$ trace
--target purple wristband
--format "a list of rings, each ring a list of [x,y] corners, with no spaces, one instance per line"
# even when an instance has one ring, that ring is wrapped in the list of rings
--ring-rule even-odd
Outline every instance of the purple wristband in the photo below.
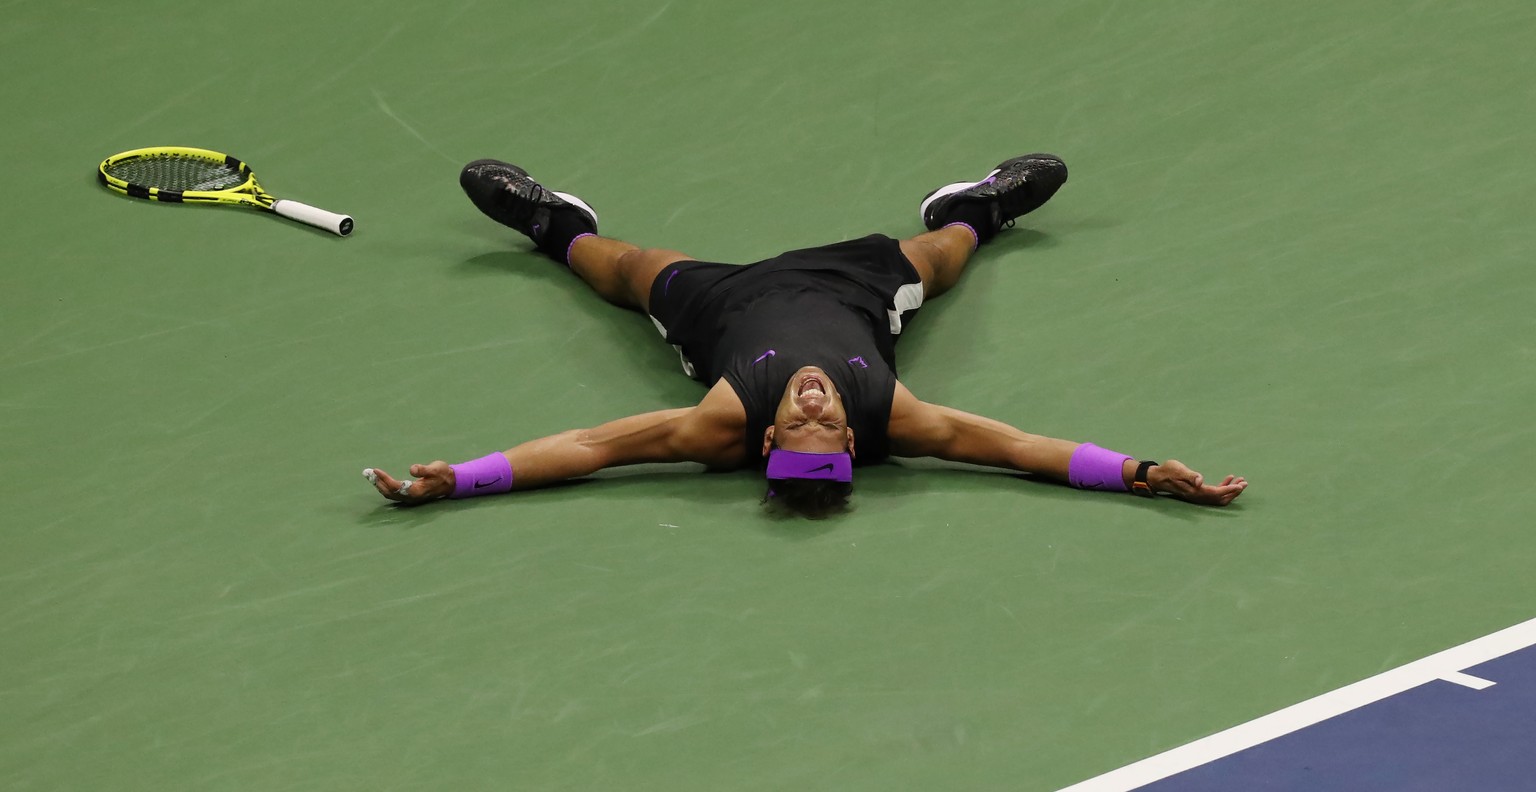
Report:
[[[510,462],[503,453],[497,452],[481,458],[457,464],[451,466],[455,474],[455,490],[449,497],[457,499],[483,495],[507,492],[512,488],[513,474]]]
[[[1089,443],[1083,443],[1073,453],[1069,462],[1069,484],[1078,488],[1122,492],[1128,491],[1124,482],[1123,463],[1133,457],[1102,448]]]

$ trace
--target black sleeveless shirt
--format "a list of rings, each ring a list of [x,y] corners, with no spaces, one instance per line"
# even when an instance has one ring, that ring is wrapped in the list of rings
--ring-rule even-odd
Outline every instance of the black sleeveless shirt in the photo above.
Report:
[[[817,366],[824,370],[839,392],[858,448],[857,462],[876,462],[888,456],[887,430],[896,379],[896,373],[875,342],[868,319],[824,293],[771,291],[729,316],[722,335],[712,351],[706,371],[726,379],[741,400],[747,413],[746,438],[749,458],[759,457],[764,430],[772,423],[790,377],[803,366]]]
[[[904,283],[917,282],[916,274],[891,239],[874,237],[793,253],[747,266],[682,261],[661,271],[652,290],[651,313],[659,328],[683,355],[685,371],[709,386],[724,377],[742,402],[746,413],[744,465],[759,463],[764,430],[770,425],[791,375],[802,367],[815,365],[825,371],[839,392],[858,448],[858,464],[881,462],[889,453],[887,431],[896,379],[891,295]],[[851,254],[859,254],[860,265],[842,266]],[[891,271],[869,277],[875,265]],[[893,252],[898,262],[881,261]]]

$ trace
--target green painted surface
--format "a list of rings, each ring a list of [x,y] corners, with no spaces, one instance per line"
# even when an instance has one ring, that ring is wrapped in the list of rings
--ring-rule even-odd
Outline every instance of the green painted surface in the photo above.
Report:
[[[0,587],[0,786],[9,789],[1054,789],[1536,615],[1528,463],[1536,389],[1532,203],[1536,12],[1523,2],[1222,4],[1216,3],[712,3],[661,3],[260,3],[184,18],[182,3],[13,5],[0,34],[5,253],[0,272],[0,457],[5,485]],[[612,309],[471,208],[454,182],[463,161],[498,155],[595,204],[608,234],[737,262],[872,232],[912,234],[924,192],[1034,149],[1061,153],[1074,172],[1062,194],[982,254],[957,291],[927,307],[901,346],[903,378],[919,395],[1040,431],[1251,477],[1253,488],[1226,512],[1083,493],[977,472],[894,465],[861,474],[855,513],[816,525],[763,518],[753,477],[648,470],[538,493],[406,511],[381,506],[358,470],[475,456],[526,438],[699,398],[645,318]],[[344,241],[250,211],[148,205],[109,195],[90,180],[94,163],[121,149],[167,143],[224,149],[251,162],[272,192],[357,216],[356,235]]]

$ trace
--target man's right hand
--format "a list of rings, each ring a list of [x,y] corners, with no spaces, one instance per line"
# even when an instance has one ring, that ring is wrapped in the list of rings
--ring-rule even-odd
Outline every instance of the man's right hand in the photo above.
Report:
[[[444,461],[438,460],[426,465],[417,464],[410,466],[409,472],[415,479],[406,487],[401,486],[406,483],[396,479],[385,471],[377,468],[365,469],[364,474],[373,484],[378,492],[389,500],[410,505],[420,504],[447,497],[453,493],[455,486],[455,475],[451,466]]]
[[[1216,506],[1225,506],[1241,494],[1248,484],[1245,478],[1227,475],[1219,485],[1206,484],[1202,475],[1176,460],[1169,460],[1148,470],[1148,483],[1155,492],[1172,496],[1196,504]]]

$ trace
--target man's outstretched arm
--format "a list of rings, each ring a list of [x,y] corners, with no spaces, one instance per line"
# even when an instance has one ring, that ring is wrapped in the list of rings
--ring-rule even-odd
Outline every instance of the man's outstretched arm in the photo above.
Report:
[[[523,443],[497,454],[463,465],[452,466],[443,461],[412,465],[409,471],[414,480],[402,491],[403,482],[377,467],[365,471],[380,494],[393,501],[416,504],[456,495],[474,494],[475,481],[459,481],[457,473],[469,469],[486,471],[481,478],[488,482],[504,471],[511,489],[529,489],[583,476],[606,468],[645,463],[696,462],[723,468],[739,463],[743,456],[744,410],[724,380],[698,406],[645,413],[614,420],[591,428],[570,430]]]
[[[1014,470],[1047,476],[1062,481],[1073,481],[1074,455],[1095,450],[1080,443],[1026,433],[1005,423],[939,405],[922,402],[898,382],[893,403],[889,432],[893,455],[907,457],[929,457]],[[1197,504],[1226,506],[1247,487],[1246,479],[1228,475],[1218,484],[1207,484],[1202,475],[1174,459],[1149,468],[1146,481],[1152,490]],[[1121,481],[1110,489],[1130,489],[1139,466],[1133,458],[1117,465]]]

